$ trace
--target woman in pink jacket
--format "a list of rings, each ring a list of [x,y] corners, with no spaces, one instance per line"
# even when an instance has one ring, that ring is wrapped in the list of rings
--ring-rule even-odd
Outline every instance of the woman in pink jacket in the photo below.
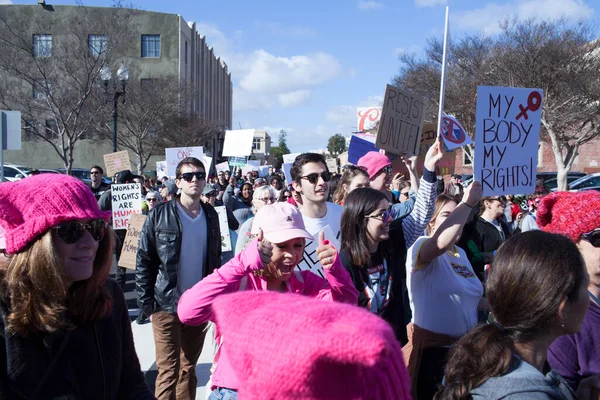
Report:
[[[302,216],[297,208],[287,203],[276,203],[261,208],[255,217],[252,232],[258,234],[258,238],[250,242],[240,254],[184,293],[178,303],[178,315],[182,322],[189,325],[199,325],[208,321],[215,321],[211,304],[218,295],[246,290],[290,292],[320,299],[357,304],[358,294],[348,273],[340,263],[337,251],[329,241],[324,239],[323,231],[319,233],[319,245],[317,255],[323,268],[326,280],[309,271],[299,271],[294,269],[302,259],[306,240],[313,240],[312,236],[306,231]],[[212,377],[212,393],[209,400],[226,398],[236,400],[239,378],[234,372],[227,352],[226,339],[222,340],[217,331],[217,339],[220,343],[215,359],[216,368]]]

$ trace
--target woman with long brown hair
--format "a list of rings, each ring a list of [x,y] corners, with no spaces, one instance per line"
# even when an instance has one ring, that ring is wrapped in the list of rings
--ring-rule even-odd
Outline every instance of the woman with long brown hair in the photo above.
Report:
[[[445,371],[445,384],[436,395],[436,399],[576,399],[576,395],[562,377],[547,365],[548,348],[557,337],[579,332],[590,301],[587,290],[589,279],[584,262],[575,244],[564,236],[538,231],[529,231],[509,238],[498,250],[486,282],[486,296],[496,323],[480,325],[462,337],[450,352]]]
[[[31,399],[110,399],[123,398],[154,399],[145,382],[134,347],[129,316],[123,293],[115,282],[107,279],[112,262],[113,233],[108,223],[111,213],[101,211],[91,191],[80,181],[70,176],[51,174],[42,174],[20,181],[0,184],[0,225],[5,229],[5,242],[0,270],[0,350],[0,399],[24,398]]]
[[[343,172],[332,199],[334,203],[343,205],[346,197],[352,190],[364,187],[369,187],[369,176],[366,169],[352,165],[348,165],[344,167]]]

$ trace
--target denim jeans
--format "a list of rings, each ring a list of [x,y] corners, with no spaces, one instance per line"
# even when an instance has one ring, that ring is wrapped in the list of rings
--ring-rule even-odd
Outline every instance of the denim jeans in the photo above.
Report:
[[[209,400],[237,400],[238,398],[238,393],[235,391],[230,389],[222,388],[216,388],[210,395],[208,399]]]

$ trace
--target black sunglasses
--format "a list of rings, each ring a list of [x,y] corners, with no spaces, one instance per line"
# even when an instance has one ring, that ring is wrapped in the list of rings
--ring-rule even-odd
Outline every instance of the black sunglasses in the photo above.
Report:
[[[305,176],[302,176],[301,179],[305,179],[309,181],[309,183],[313,184],[314,185],[318,182],[319,176],[323,179],[324,182],[328,182],[332,179],[332,174],[333,173],[325,171],[327,172],[317,173],[312,173]]]
[[[159,201],[158,200],[158,199],[154,197],[152,198],[146,198],[146,201],[153,202]]]
[[[387,175],[392,175],[393,169],[391,168],[393,167],[389,165],[383,168],[379,171],[378,171],[377,175],[382,173],[383,172]]]
[[[182,173],[179,178],[184,180],[187,182],[191,182],[194,176],[195,176],[197,180],[203,180],[206,178],[206,174],[203,170],[198,172],[190,172]]]
[[[101,172],[97,171],[91,171],[90,174],[92,174],[96,175],[97,174],[101,174]]]
[[[582,234],[581,238],[589,242],[593,247],[600,248],[600,230],[595,230],[590,232]]]
[[[102,219],[97,219],[85,224],[77,221],[72,221],[64,222],[53,228],[57,233],[58,237],[66,244],[73,244],[80,240],[86,229],[95,241],[99,241],[103,239],[106,231],[107,222]]]

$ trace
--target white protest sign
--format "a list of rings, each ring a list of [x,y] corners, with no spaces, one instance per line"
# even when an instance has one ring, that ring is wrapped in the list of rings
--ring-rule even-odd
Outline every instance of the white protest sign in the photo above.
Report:
[[[248,172],[257,171],[258,171],[258,167],[251,165],[248,164],[242,167],[242,175],[245,176]]]
[[[215,165],[216,169],[216,171],[219,172],[224,171],[222,172],[229,171],[230,171],[230,167],[228,162],[226,161]]]
[[[233,156],[241,157],[248,156],[251,154],[255,129],[245,129],[243,130],[227,130],[225,134],[225,138],[223,147],[222,156],[226,157]]]
[[[195,147],[190,147],[168,148],[165,149],[166,158],[167,166],[167,175],[173,178],[176,174],[176,170],[177,166],[181,160],[187,157],[194,157],[202,161],[204,156],[203,149],[202,145]]]
[[[221,248],[222,252],[230,251],[232,250],[231,241],[227,216],[226,207],[224,206],[216,206],[214,208],[218,215],[219,219],[219,223],[221,235]]]
[[[411,92],[405,91],[387,84],[384,100],[383,108],[376,141],[376,147],[388,151],[393,154],[403,154],[407,153],[418,154],[423,127],[424,119],[424,102],[422,98]]]
[[[301,271],[308,270],[323,278],[325,278],[322,266],[317,256],[318,240],[318,233],[314,233],[314,241],[306,241],[303,257],[297,267]],[[322,229],[326,240],[329,240],[334,247],[339,250],[339,242],[330,226],[328,225]]]
[[[357,109],[357,127],[359,132],[364,132],[373,130],[377,129],[381,116],[382,107],[365,107]]]
[[[540,89],[479,86],[477,94],[475,154],[474,167],[475,179],[482,184],[484,196],[511,194],[529,194],[535,191],[536,172],[543,93]]]
[[[246,165],[255,167],[259,167],[260,165],[260,161],[258,160],[248,160],[246,163]],[[257,170],[258,170],[258,168],[254,169]]]
[[[259,166],[258,169],[259,173],[259,177],[269,177],[268,169],[272,167],[268,165],[266,166]]]
[[[282,169],[284,172],[286,181],[288,185],[292,183],[291,170],[292,164],[290,163],[286,163],[282,164]]]
[[[293,163],[298,155],[299,156],[301,153],[293,153],[289,154],[284,154],[283,157],[283,162],[286,163],[293,164]]]
[[[156,162],[156,175],[157,179],[161,179],[166,176],[168,177],[166,160],[164,161],[160,161]]]
[[[112,213],[112,219],[113,229],[127,229],[131,215],[134,214],[142,214],[142,202],[141,185],[138,183],[129,183],[127,184],[113,184],[111,187]]]
[[[208,156],[205,153],[201,159],[200,157],[200,161],[202,161],[205,167],[205,172],[208,174],[211,168],[213,158]]]
[[[447,115],[442,117],[441,135],[449,151],[459,147],[467,145],[473,143],[470,137],[466,131],[456,118]]]

